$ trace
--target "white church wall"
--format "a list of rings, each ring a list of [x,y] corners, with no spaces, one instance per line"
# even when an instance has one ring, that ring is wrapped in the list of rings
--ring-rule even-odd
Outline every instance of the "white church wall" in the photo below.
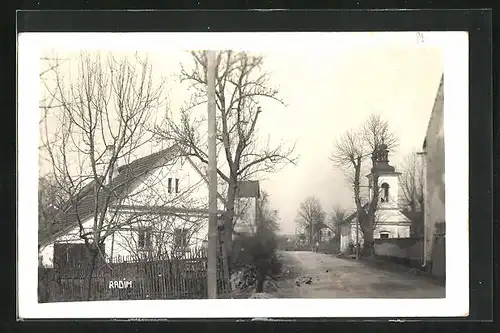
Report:
[[[410,237],[410,226],[406,225],[381,224],[383,225],[377,225],[375,230],[374,231],[374,239],[382,238],[381,235],[388,235],[388,238],[405,238]]]

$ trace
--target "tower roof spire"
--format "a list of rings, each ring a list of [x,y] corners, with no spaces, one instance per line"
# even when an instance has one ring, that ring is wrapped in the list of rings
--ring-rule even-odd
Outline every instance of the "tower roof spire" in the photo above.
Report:
[[[384,142],[383,137],[381,143],[376,149],[376,162],[374,168],[372,168],[372,173],[375,172],[395,172],[395,168],[389,164],[388,155],[389,152],[388,147]]]

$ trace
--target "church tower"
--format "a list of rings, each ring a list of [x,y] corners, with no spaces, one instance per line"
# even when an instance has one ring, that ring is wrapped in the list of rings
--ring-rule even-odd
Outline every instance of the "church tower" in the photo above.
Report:
[[[398,209],[398,203],[399,177],[400,173],[395,171],[395,168],[389,164],[388,155],[389,151],[387,146],[383,142],[372,158],[375,160],[375,167],[371,168],[371,173],[367,175],[371,187],[373,183],[373,175],[378,175],[379,198],[378,209]]]

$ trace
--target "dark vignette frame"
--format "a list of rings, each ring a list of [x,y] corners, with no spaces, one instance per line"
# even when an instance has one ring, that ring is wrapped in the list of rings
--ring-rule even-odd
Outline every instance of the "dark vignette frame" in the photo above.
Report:
[[[492,90],[491,43],[492,11],[482,10],[361,11],[325,11],[127,11],[22,11],[17,13],[17,32],[82,32],[86,31],[101,32],[191,32],[216,31],[220,32],[285,31],[469,31],[469,142],[470,234],[470,315],[468,319],[447,318],[454,320],[491,320],[493,315],[492,298],[493,278],[492,252],[493,248],[492,235],[492,168],[493,164],[492,153]],[[330,322],[338,320],[325,318],[319,319],[297,318],[290,321]],[[12,184],[6,183],[12,198],[14,194],[16,180]],[[213,320],[193,319],[199,322],[235,321],[231,319]],[[25,327],[43,323],[34,320],[21,324]],[[7,167],[3,174],[12,176],[16,170]],[[52,327],[53,321],[45,321],[42,326]],[[363,323],[351,323],[351,328],[364,326]],[[149,330],[158,326],[154,323],[146,323]],[[399,320],[413,321],[413,318],[399,318]],[[15,148],[13,144],[6,144],[7,149]],[[432,318],[416,318],[420,320],[437,320]],[[15,240],[10,248],[15,250]],[[79,326],[89,328],[89,323]],[[13,205],[7,206],[12,212]],[[367,319],[357,318],[358,322]],[[15,300],[15,288],[10,288],[14,293]],[[168,320],[177,322],[186,320]],[[494,225],[496,232],[499,225]],[[442,324],[435,324],[437,329]],[[338,319],[343,322],[349,319]]]

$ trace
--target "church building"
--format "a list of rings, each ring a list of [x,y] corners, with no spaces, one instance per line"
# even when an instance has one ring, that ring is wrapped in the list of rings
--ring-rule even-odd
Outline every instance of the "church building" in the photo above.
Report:
[[[372,194],[372,187],[374,175],[378,175],[379,199],[375,215],[374,230],[374,239],[383,238],[405,238],[410,237],[410,230],[412,222],[402,213],[398,204],[399,192],[399,177],[400,173],[396,171],[394,167],[389,164],[388,155],[389,151],[386,145],[382,143],[376,157],[376,165],[366,177],[368,178],[370,197]],[[358,226],[356,212],[354,212],[344,220],[341,236],[341,251],[346,251],[350,243],[355,245],[358,241],[361,246],[363,243],[363,237],[361,229],[357,230]],[[364,207],[367,210],[371,200],[371,196]]]

